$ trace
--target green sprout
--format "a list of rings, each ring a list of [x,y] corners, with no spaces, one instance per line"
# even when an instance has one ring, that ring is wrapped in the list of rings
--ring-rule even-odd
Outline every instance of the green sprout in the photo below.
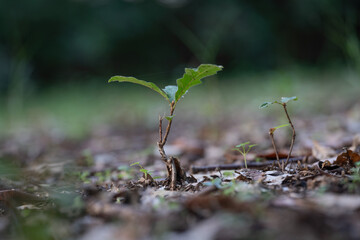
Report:
[[[219,178],[215,178],[208,182],[205,182],[204,185],[207,186],[213,186],[217,188],[218,189],[222,190],[222,193],[225,195],[234,195],[236,192],[236,184],[235,179],[232,179],[231,182],[225,183]],[[231,173],[231,174],[233,173],[229,172],[227,173]],[[225,176],[225,173],[224,174]]]
[[[185,171],[181,170],[180,163],[177,158],[169,157],[165,154],[164,145],[166,144],[173,120],[176,106],[179,101],[188,91],[192,87],[202,83],[201,79],[217,74],[217,72],[222,70],[222,66],[210,64],[202,64],[197,68],[185,68],[185,72],[183,76],[176,81],[177,85],[169,85],[162,89],[158,87],[155,83],[144,81],[133,77],[117,76],[111,77],[108,82],[128,82],[138,84],[149,88],[160,94],[168,103],[170,108],[169,115],[164,118],[168,121],[164,135],[163,133],[162,124],[164,117],[159,116],[159,140],[157,143],[159,151],[161,156],[161,160],[165,163],[167,170],[167,184],[169,184],[171,189],[175,190],[177,180],[181,183],[186,179]],[[174,166],[178,166],[175,170]]]
[[[247,142],[245,142],[240,144],[234,147],[236,148],[232,149],[235,150],[241,153],[244,159],[245,167],[247,170],[247,158],[246,160],[247,155],[251,149],[257,145],[258,144],[251,144],[251,146],[249,141]]]
[[[295,140],[296,134],[295,129],[287,110],[287,103],[291,101],[296,101],[299,99],[295,96],[291,97],[282,97],[280,102],[278,101],[269,102],[265,102],[259,106],[260,109],[265,108],[273,104],[278,104],[282,106],[283,108],[289,123],[287,124],[281,125],[277,127],[271,128],[270,127],[269,133],[274,149],[276,155],[279,168],[281,168],[283,172],[285,168],[288,165],[289,161],[293,148]],[[274,138],[273,136],[275,131],[278,129],[287,126],[291,126],[293,132],[289,151],[285,164],[284,163],[281,167],[280,161],[275,143]]]
[[[136,165],[140,167],[139,171],[143,173],[145,177],[145,179],[149,179],[148,178],[149,175],[151,178],[150,171],[142,167],[142,165],[138,162],[134,162],[136,163],[133,163],[129,166],[134,166]]]

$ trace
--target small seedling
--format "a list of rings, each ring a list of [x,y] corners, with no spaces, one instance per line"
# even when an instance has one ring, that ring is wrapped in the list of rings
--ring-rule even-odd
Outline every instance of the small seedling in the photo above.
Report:
[[[246,142],[242,143],[236,146],[233,150],[235,150],[241,153],[244,159],[245,167],[247,170],[247,158],[246,160],[247,155],[251,149],[257,145],[258,144],[251,144],[250,146],[250,142]]]
[[[185,172],[181,169],[179,160],[176,158],[167,156],[164,149],[171,127],[173,121],[175,108],[180,99],[186,94],[191,87],[201,84],[201,79],[214,75],[224,67],[210,64],[203,64],[196,68],[185,68],[185,72],[182,78],[176,80],[177,85],[169,85],[162,89],[153,83],[137,79],[133,77],[115,76],[110,78],[109,82],[129,82],[145,86],[157,92],[169,103],[170,111],[169,115],[165,117],[168,122],[164,135],[163,133],[162,124],[164,117],[159,117],[159,140],[157,144],[161,157],[167,168],[168,177],[167,178],[167,183],[173,191],[176,187],[177,181],[181,184],[186,178]]]
[[[149,179],[148,178],[149,175],[151,178],[150,171],[142,167],[142,165],[138,162],[134,162],[136,163],[133,163],[129,166],[134,166],[136,165],[140,167],[139,171],[143,173],[145,177],[145,179]]]
[[[282,97],[280,102],[278,101],[269,102],[265,102],[259,106],[260,109],[268,107],[270,105],[274,104],[278,104],[282,106],[288,120],[289,124],[281,125],[277,127],[271,128],[270,127],[269,133],[274,149],[277,159],[279,167],[284,171],[285,167],[288,165],[289,161],[293,148],[295,140],[296,134],[295,129],[292,122],[287,110],[287,103],[291,101],[296,101],[299,99],[295,96],[291,97]],[[285,163],[281,167],[278,154],[274,140],[273,135],[275,131],[279,128],[285,127],[290,125],[293,131],[292,136],[289,152]]]
[[[90,174],[89,171],[85,171],[83,172],[79,172],[78,175],[81,181],[86,184],[91,182],[89,180],[88,178]]]
[[[232,179],[231,182],[226,182],[228,183],[223,182],[222,179],[218,178],[214,178],[211,182],[205,182],[204,185],[207,186],[213,186],[217,188],[223,190],[223,194],[226,195],[234,195],[236,192],[236,184],[235,179]],[[232,174],[233,176],[233,173],[229,172],[228,173]],[[224,174],[225,176],[225,173]]]

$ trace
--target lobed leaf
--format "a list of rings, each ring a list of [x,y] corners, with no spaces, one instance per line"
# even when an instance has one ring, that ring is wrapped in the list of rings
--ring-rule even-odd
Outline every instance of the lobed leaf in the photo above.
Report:
[[[162,90],[155,84],[151,82],[149,82],[132,77],[118,76],[114,76],[110,78],[108,82],[129,82],[141,85],[149,88],[157,92],[166,99],[169,103],[171,102],[169,97],[166,92],[165,92]]]
[[[209,76],[214,75],[219,71],[221,71],[223,67],[219,65],[207,64],[202,64],[197,68],[185,68],[185,72],[182,78],[178,79],[177,82],[178,89],[175,95],[175,102],[178,102],[186,93],[191,87],[198,85],[202,83],[201,79],[202,79]]]
[[[281,99],[281,103],[288,103],[290,101],[296,101],[299,99],[295,96],[291,97],[282,97]]]

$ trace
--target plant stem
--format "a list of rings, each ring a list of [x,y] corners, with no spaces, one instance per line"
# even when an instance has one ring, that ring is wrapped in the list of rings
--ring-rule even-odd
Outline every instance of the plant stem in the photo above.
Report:
[[[276,156],[276,158],[279,168],[281,168],[280,160],[279,157],[277,149],[275,143],[272,129],[270,129],[269,133],[272,143]]]
[[[163,136],[162,131],[162,123],[163,117],[161,116],[159,116],[159,142],[162,142],[162,134]]]
[[[286,103],[283,103],[282,105],[286,114],[288,121],[292,129],[293,130],[291,143],[288,155],[286,160],[285,167],[287,166],[292,152],[295,140],[296,134],[295,129],[292,122],[287,110],[287,106]]]
[[[162,141],[162,145],[165,145],[170,131],[172,122],[172,119],[168,120],[168,123],[164,137]],[[170,117],[172,117],[175,109],[175,102],[173,101],[170,105]]]
[[[168,124],[163,138],[162,127],[162,125],[163,117],[159,117],[159,139],[158,146],[161,157],[164,162],[168,165],[167,160],[168,157],[167,156],[164,150],[164,145],[165,145],[171,128],[172,120],[173,119],[168,120]],[[173,101],[170,105],[170,116],[173,116],[175,108],[175,102]]]
[[[175,190],[176,189],[177,173],[175,162],[173,157],[170,157],[169,161],[171,165],[172,172],[171,173],[171,177],[170,188],[171,190]]]
[[[243,155],[244,159],[245,166],[246,170],[248,167],[247,167],[246,154]]]

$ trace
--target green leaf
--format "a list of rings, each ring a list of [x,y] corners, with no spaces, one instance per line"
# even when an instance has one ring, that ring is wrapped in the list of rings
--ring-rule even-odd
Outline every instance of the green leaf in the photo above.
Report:
[[[248,145],[249,144],[251,143],[248,141],[249,142],[245,142],[235,146],[237,147],[237,148]]]
[[[173,101],[175,101],[175,95],[178,89],[178,87],[174,85],[168,85],[170,86],[166,86],[163,90],[167,96],[169,100],[170,104]]]
[[[144,172],[142,173],[148,174],[149,171],[145,169],[141,169],[138,171]]]
[[[202,83],[201,79],[215,74],[219,71],[222,70],[223,67],[219,65],[206,64],[202,64],[197,68],[185,68],[185,72],[182,78],[178,79],[177,82],[178,89],[175,95],[175,102],[178,102],[182,96],[184,96],[188,90],[192,87]]]
[[[253,144],[251,145],[247,146],[250,148],[257,146],[257,144]]]
[[[174,117],[175,115],[171,116],[166,116],[165,118],[169,121],[171,121]]]
[[[134,163],[133,163],[129,166],[140,165],[140,162],[136,162]]]
[[[137,79],[133,77],[118,76],[114,76],[110,78],[108,82],[129,82],[137,84],[142,85],[151,89],[157,92],[162,96],[168,101],[170,102],[170,100],[167,94],[162,90],[155,84],[154,83],[141,80]]]
[[[214,179],[213,179],[211,183],[219,189],[223,188],[221,184],[221,182],[222,182],[220,178],[216,178]]]
[[[259,106],[259,109],[265,108],[274,103],[272,102],[265,102]]]
[[[234,173],[230,171],[225,171],[227,172],[223,172],[223,175],[226,177],[231,177],[235,174]]]
[[[290,126],[290,124],[282,124],[284,125],[277,126],[272,129],[276,129],[274,130],[284,127]]]
[[[299,99],[295,96],[291,97],[282,97],[281,99],[281,103],[288,103],[290,101],[296,101]]]

